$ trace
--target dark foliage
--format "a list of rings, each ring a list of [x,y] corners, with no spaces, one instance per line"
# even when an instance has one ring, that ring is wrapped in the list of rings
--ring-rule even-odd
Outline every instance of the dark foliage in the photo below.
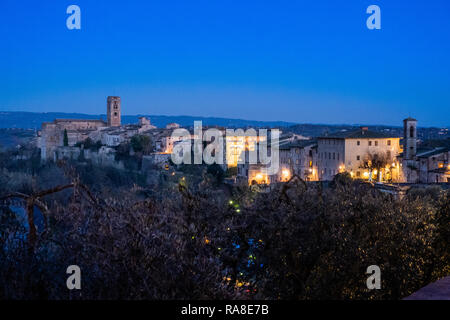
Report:
[[[65,177],[60,186],[39,184],[23,189],[23,194],[47,206],[48,225],[37,233],[34,243],[27,241],[29,231],[9,208],[11,198],[4,200],[0,210],[0,299],[287,299],[400,299],[437,279],[450,274],[450,195],[448,191],[414,192],[400,199],[379,192],[369,184],[352,181],[340,174],[328,188],[318,183],[306,183],[296,178],[267,192],[257,192],[251,187],[234,188],[231,195],[203,181],[197,185],[188,177],[181,180],[176,189],[166,188],[155,196],[138,197],[134,187],[123,188],[119,198],[106,185],[96,184],[94,180],[113,179],[106,168],[102,178],[93,174],[92,167],[85,170],[63,167],[59,169]],[[82,291],[69,291],[66,287],[66,268],[73,263],[82,269]],[[382,289],[369,291],[366,286],[366,268],[374,264],[381,267]],[[57,198],[67,181],[72,188],[64,190],[65,198]],[[18,190],[3,190],[0,198]],[[88,180],[90,172],[95,178]],[[119,179],[115,183],[125,183]]]
[[[68,134],[66,129],[64,129],[63,144],[64,146],[68,146],[69,145],[68,138]]]

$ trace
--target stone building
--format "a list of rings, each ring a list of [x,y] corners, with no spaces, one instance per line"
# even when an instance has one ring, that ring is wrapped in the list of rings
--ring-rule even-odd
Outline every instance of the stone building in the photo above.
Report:
[[[332,180],[337,173],[344,172],[348,172],[355,178],[368,180],[393,181],[398,181],[399,177],[399,166],[396,159],[401,151],[400,142],[400,138],[388,133],[374,131],[370,131],[367,127],[363,127],[354,131],[344,131],[324,136],[318,138],[317,159],[319,172],[318,174],[319,180]]]
[[[166,125],[166,129],[172,129],[170,130],[175,129],[181,128],[180,127],[180,125],[176,123],[170,123]]]
[[[409,183],[431,183],[450,182],[450,148],[446,145],[431,147],[418,147],[417,128],[417,120],[412,118],[408,118],[403,121],[404,125],[404,152],[398,156],[402,169],[401,181]]]
[[[286,144],[280,144],[279,150],[280,154],[280,168],[278,177],[279,181],[285,181],[290,179],[294,174],[306,181],[314,181],[318,180],[317,167],[317,140],[308,140],[302,139],[300,140],[296,139]]]
[[[42,129],[41,129],[38,141],[38,146],[41,150],[41,159],[45,160],[53,158],[53,153],[57,147],[64,146],[64,136],[66,131],[68,139],[68,146],[74,146],[77,142],[85,140],[91,133],[107,126],[105,122],[101,120],[64,119],[56,119],[52,122],[46,122],[42,123]]]
[[[38,146],[41,150],[41,160],[53,159],[56,148],[64,146],[64,138],[67,133],[68,146],[73,146],[77,143],[85,140],[89,137],[94,141],[101,140],[101,130],[110,127],[116,127],[121,125],[121,104],[120,97],[107,97],[107,123],[99,119],[56,119],[52,122],[46,122],[42,123],[42,128],[39,133]]]

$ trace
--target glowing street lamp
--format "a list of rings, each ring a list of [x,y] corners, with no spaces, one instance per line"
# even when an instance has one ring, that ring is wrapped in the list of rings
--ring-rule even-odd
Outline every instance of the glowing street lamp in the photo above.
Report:
[[[290,171],[287,169],[283,169],[282,172],[282,176],[284,180],[288,180],[290,176]]]

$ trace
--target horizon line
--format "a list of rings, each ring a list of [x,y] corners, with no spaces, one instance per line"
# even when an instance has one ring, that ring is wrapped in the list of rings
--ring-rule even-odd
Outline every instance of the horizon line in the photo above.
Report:
[[[290,122],[283,120],[260,120],[237,118],[232,118],[213,116],[205,116],[183,115],[171,115],[143,114],[139,113],[137,114],[122,114],[122,117],[126,116],[133,117],[141,116],[158,117],[185,117],[194,118],[217,119],[227,120],[242,121],[256,122],[269,123],[284,123],[289,126],[302,125],[317,125],[340,126],[375,126],[396,127],[401,128],[401,125],[376,124],[354,123],[323,123],[301,122]],[[19,113],[42,114],[50,114],[54,113],[67,114],[74,114],[94,116],[106,116],[106,113],[90,113],[74,112],[52,111],[47,112],[25,111],[18,111],[0,110],[0,114],[3,113]],[[426,128],[432,128],[449,129],[450,125],[441,127],[442,126],[419,126],[417,127]]]

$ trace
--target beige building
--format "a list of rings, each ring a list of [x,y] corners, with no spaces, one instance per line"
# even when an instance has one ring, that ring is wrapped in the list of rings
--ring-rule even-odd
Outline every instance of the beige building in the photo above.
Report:
[[[349,172],[352,177],[365,180],[392,181],[398,181],[399,177],[399,165],[396,159],[401,151],[400,142],[400,138],[393,135],[380,132],[371,131],[366,127],[362,127],[354,131],[345,131],[323,136],[318,138],[317,158],[319,173],[319,180],[332,180],[337,173],[344,172]]]
[[[279,151],[280,159],[280,169],[278,175],[278,181],[288,181],[294,174],[306,181],[318,181],[317,158],[317,140],[308,140],[302,139],[300,140],[296,139],[284,144],[280,143]]]

